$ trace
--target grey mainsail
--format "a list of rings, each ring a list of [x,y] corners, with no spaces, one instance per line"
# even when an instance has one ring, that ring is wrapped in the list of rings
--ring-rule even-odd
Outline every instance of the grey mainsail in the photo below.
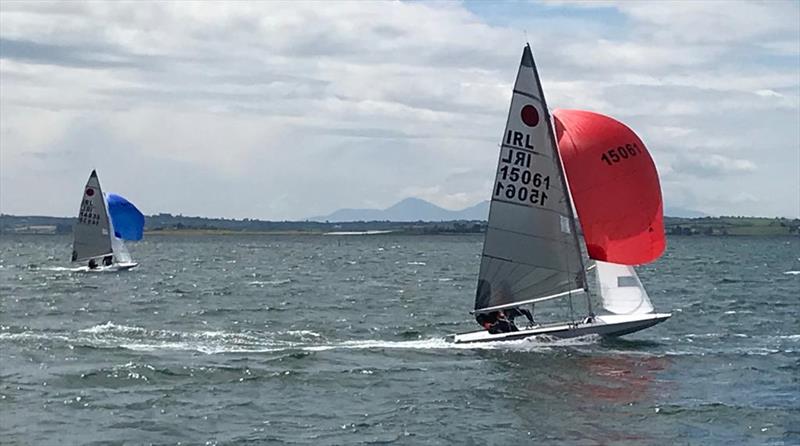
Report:
[[[525,46],[515,84],[507,123],[503,137],[491,201],[487,232],[485,237],[475,303],[475,312],[485,312],[568,295],[574,292],[586,291],[586,280],[572,206],[555,140],[551,121],[530,47]]]
[[[74,227],[74,239],[72,257],[72,262],[84,261],[94,258],[106,256],[112,253],[112,248],[108,215],[105,201],[96,172],[93,170],[86,184],[77,220]]]

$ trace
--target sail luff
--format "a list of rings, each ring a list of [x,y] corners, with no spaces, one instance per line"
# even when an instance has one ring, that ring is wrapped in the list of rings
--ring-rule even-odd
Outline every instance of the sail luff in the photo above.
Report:
[[[487,219],[487,233],[492,220],[492,215],[495,208],[495,200],[491,199],[489,206],[489,213]],[[510,123],[512,111],[510,107],[504,129],[508,129]],[[486,256],[486,237],[484,237],[484,241],[481,254],[482,258]],[[502,159],[503,155],[503,150],[498,151],[497,164],[499,165]],[[518,68],[517,77],[518,78],[523,68],[522,59]],[[512,101],[513,99],[513,93],[512,91]],[[523,60],[525,56],[523,53]],[[502,139],[501,142],[502,145]]]

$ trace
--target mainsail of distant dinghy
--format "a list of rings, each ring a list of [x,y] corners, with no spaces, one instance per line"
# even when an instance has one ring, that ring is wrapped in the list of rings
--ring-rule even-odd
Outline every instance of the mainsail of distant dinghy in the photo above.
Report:
[[[96,171],[93,170],[85,187],[77,220],[74,227],[74,241],[71,262],[88,262],[95,268],[85,267],[80,269],[102,271],[131,269],[139,264],[132,262],[121,240],[114,235],[114,231],[105,196],[102,191]]]
[[[554,131],[530,47],[525,46],[515,84],[506,128],[504,132],[493,190],[475,301],[475,315],[494,315],[511,308],[559,299],[569,308],[570,319],[566,321],[532,326],[516,331],[503,332],[477,331],[454,335],[454,342],[465,343],[518,339],[531,336],[544,335],[566,338],[593,334],[617,336],[641,330],[667,319],[670,314],[615,314],[594,316],[589,297],[583,256],[561,158],[556,143]],[[581,294],[587,297],[587,315],[575,318],[572,297]]]
[[[74,239],[72,257],[72,262],[82,262],[106,256],[112,253],[108,218],[105,201],[96,172],[93,170],[85,186],[83,196],[79,210],[78,219],[74,227]]]

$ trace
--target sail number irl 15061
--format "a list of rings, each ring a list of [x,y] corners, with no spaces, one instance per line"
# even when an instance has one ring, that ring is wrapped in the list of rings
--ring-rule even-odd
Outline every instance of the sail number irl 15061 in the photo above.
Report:
[[[499,166],[494,191],[494,198],[526,205],[544,205],[549,198],[547,194],[550,184],[550,177],[531,171],[532,154],[527,151],[512,149],[504,146]]]
[[[636,143],[630,143],[632,144],[627,144],[610,149],[603,153],[600,159],[609,165],[611,165],[636,156],[642,153],[642,149],[638,147]]]

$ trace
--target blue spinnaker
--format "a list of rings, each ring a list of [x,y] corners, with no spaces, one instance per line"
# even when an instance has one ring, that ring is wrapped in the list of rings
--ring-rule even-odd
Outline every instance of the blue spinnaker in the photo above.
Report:
[[[141,240],[143,236],[143,231],[145,219],[143,214],[133,204],[123,197],[115,194],[109,193],[107,197],[108,210],[113,224],[114,232],[116,237],[125,240]]]

